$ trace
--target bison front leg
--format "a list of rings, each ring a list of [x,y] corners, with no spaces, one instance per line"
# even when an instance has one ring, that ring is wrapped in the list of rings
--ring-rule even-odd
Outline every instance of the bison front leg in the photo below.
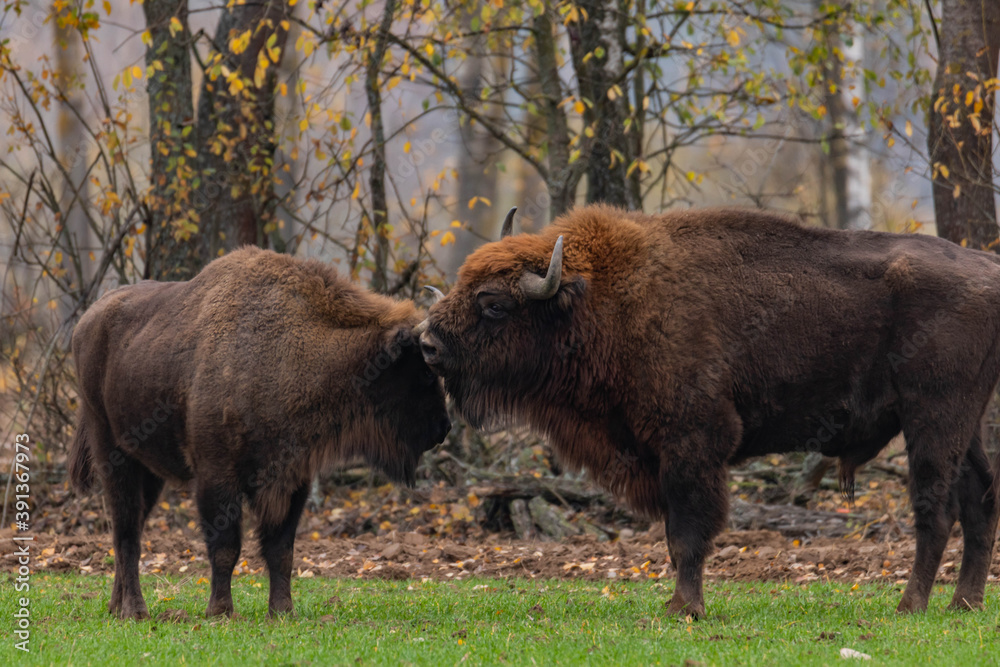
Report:
[[[204,482],[199,486],[197,500],[212,573],[211,578],[211,592],[206,613],[207,618],[222,614],[231,615],[234,610],[231,594],[231,577],[241,551],[242,498],[238,492],[225,485],[214,485],[210,482]]]
[[[728,489],[726,484],[725,469],[721,467],[714,472],[703,469],[704,476],[691,475],[700,468],[693,466],[682,471],[682,474],[669,477],[666,482],[667,516],[665,520],[669,552],[673,564],[677,572],[675,591],[668,605],[667,613],[683,616],[704,617],[705,611],[703,596],[703,571],[705,561],[713,546],[714,540],[724,526],[728,508]]]
[[[267,564],[270,578],[269,601],[269,616],[274,617],[281,613],[287,613],[293,610],[290,585],[293,557],[295,533],[309,492],[309,484],[304,484],[292,494],[287,515],[279,522],[270,525],[262,521],[259,530],[259,538],[262,555]]]

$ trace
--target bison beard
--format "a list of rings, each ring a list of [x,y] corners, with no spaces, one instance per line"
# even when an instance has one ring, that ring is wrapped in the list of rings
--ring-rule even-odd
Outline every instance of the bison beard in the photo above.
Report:
[[[654,217],[593,205],[565,215],[539,235],[518,235],[484,246],[467,259],[450,294],[431,308],[428,320],[419,327],[422,352],[471,423],[493,427],[521,421],[546,435],[565,465],[587,469],[597,481],[641,513],[663,517],[677,581],[669,612],[703,616],[702,572],[714,538],[724,526],[728,509],[727,467],[743,459],[768,453],[814,451],[840,458],[845,493],[853,487],[853,472],[902,431],[906,439],[918,547],[913,572],[897,610],[924,610],[951,527],[957,519],[963,527],[964,555],[952,607],[981,608],[997,524],[998,484],[981,442],[982,419],[1000,373],[1000,262],[994,254],[964,249],[936,237],[804,228],[776,214],[746,210],[684,211]],[[565,252],[554,275],[556,239],[564,239]],[[559,276],[553,293],[537,286],[553,282],[544,277]]]
[[[194,280],[182,283],[145,282],[111,291],[86,312],[73,334],[73,350],[80,385],[81,409],[68,467],[76,489],[86,491],[96,474],[102,481],[113,519],[116,573],[109,610],[122,618],[148,618],[138,579],[141,530],[166,480],[193,481],[212,572],[208,616],[233,612],[230,579],[240,554],[243,504],[247,503],[257,516],[260,547],[270,575],[269,614],[292,611],[290,583],[295,532],[314,473],[329,463],[363,459],[396,480],[411,483],[421,454],[444,438],[450,428],[439,379],[426,367],[411,331],[418,321],[413,305],[364,292],[325,265],[247,247],[210,263]]]

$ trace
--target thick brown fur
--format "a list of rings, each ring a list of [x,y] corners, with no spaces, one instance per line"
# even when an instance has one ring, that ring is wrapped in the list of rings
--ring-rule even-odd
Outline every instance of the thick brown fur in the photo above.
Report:
[[[261,549],[271,573],[270,613],[291,611],[290,574],[295,530],[314,474],[326,464],[362,459],[400,482],[412,482],[420,455],[445,437],[449,427],[440,380],[427,368],[410,331],[420,320],[412,304],[368,293],[323,264],[247,247],[214,261],[191,281],[172,283],[146,282],[110,291],[86,312],[74,331],[72,346],[80,384],[81,406],[68,468],[76,489],[86,491],[95,476],[101,479],[112,512],[117,571],[109,610],[125,618],[148,615],[138,582],[139,534],[165,480],[193,480],[212,567],[212,591],[207,614],[231,613],[230,577],[240,552],[242,508],[245,501],[258,518]]]
[[[596,481],[643,514],[663,516],[678,580],[670,611],[703,615],[702,569],[715,535],[723,528],[728,508],[727,467],[735,461],[767,453],[812,450],[840,458],[846,486],[853,483],[853,469],[876,455],[900,430],[906,435],[918,539],[917,560],[899,610],[924,610],[951,525],[961,519],[966,547],[954,607],[981,607],[997,521],[997,485],[981,444],[981,422],[1000,373],[1000,266],[995,255],[962,248],[935,237],[806,228],[777,214],[754,210],[695,210],[653,216],[591,205],[565,215],[538,235],[517,235],[482,247],[467,259],[449,296],[430,310],[428,329],[420,339],[426,360],[442,377],[465,417],[484,429],[521,421],[547,435],[563,463],[588,470]],[[564,236],[565,252],[560,290],[549,300],[526,299],[519,282],[525,270],[544,275],[558,235]]]

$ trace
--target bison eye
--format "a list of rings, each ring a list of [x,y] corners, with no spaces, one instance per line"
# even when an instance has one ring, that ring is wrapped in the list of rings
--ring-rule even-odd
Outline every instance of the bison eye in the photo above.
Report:
[[[483,309],[483,315],[488,318],[493,319],[501,319],[507,316],[507,311],[500,302],[493,302],[486,305]]]

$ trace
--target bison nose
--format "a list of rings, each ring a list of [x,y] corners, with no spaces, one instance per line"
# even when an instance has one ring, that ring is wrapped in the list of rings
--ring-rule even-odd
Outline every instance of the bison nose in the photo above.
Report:
[[[426,363],[432,367],[438,364],[442,361],[444,347],[440,340],[429,330],[423,333],[420,337],[420,348]]]
[[[451,429],[452,425],[448,417],[444,417],[438,424],[438,432],[435,438],[435,443],[439,443],[444,441]]]

